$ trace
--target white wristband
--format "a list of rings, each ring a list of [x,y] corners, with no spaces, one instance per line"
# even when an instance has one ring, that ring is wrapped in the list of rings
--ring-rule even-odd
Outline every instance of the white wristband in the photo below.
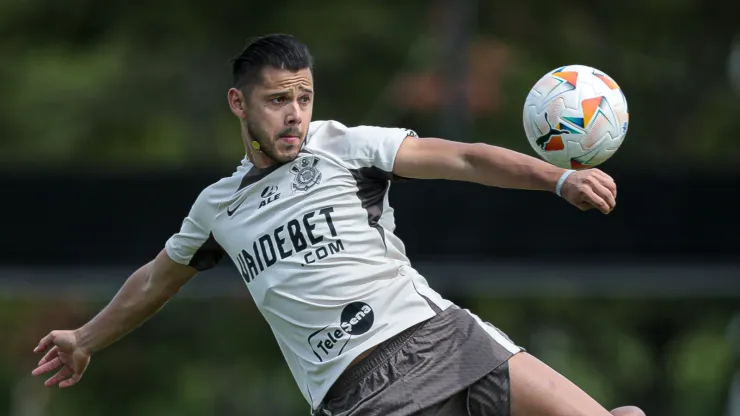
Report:
[[[571,174],[576,171],[574,170],[566,170],[561,176],[558,181],[556,186],[556,190],[555,191],[557,196],[562,197],[561,193],[562,187],[564,183],[570,174]]]

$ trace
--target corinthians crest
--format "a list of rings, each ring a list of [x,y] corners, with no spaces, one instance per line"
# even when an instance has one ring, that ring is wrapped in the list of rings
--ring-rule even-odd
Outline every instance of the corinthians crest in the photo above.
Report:
[[[306,156],[299,159],[291,166],[290,170],[295,176],[292,185],[293,192],[300,191],[306,191],[316,184],[321,180],[322,174],[316,167],[320,160],[314,156]]]

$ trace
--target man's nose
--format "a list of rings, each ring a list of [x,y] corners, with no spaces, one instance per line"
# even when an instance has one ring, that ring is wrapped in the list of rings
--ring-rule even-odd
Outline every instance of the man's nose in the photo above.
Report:
[[[286,125],[291,126],[300,125],[301,121],[301,111],[299,103],[294,100],[288,107],[288,113],[286,116]]]

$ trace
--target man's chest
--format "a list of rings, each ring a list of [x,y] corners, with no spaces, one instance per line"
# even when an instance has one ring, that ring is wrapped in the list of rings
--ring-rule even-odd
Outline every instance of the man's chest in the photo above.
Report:
[[[282,166],[266,175],[253,175],[251,171],[245,175],[239,187],[232,195],[221,202],[216,215],[214,229],[225,236],[231,233],[235,226],[241,225],[253,230],[276,224],[288,217],[307,213],[343,197],[347,191],[357,185],[351,172],[332,160],[313,155],[303,155],[293,162]],[[249,230],[241,230],[243,236]]]
[[[351,172],[330,160],[311,155],[299,158],[294,163],[283,166],[254,182],[248,184],[220,204],[213,228],[214,238],[236,263],[247,272],[245,280],[250,281],[260,274],[280,264],[295,267],[305,267],[344,249],[343,233],[354,232],[363,224],[367,227],[367,214],[358,195],[357,179]]]

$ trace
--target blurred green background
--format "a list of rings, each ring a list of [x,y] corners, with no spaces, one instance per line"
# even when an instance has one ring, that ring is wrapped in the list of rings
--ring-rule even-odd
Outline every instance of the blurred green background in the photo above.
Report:
[[[309,45],[316,59],[316,119],[335,119],[346,123],[409,127],[422,135],[496,144],[532,154],[521,127],[522,106],[529,88],[549,70],[568,64],[585,64],[605,71],[623,87],[631,113],[630,131],[621,149],[604,169],[630,178],[634,204],[619,208],[637,217],[653,204],[666,204],[674,213],[651,212],[639,220],[613,218],[638,231],[628,237],[585,231],[587,237],[558,234],[553,225],[527,222],[515,207],[496,220],[518,224],[510,233],[512,239],[533,230],[564,241],[557,256],[583,260],[581,252],[567,247],[574,239],[590,245],[609,240],[622,251],[602,251],[609,263],[592,263],[590,272],[565,287],[550,285],[548,277],[573,275],[569,262],[538,263],[544,279],[527,280],[529,257],[506,261],[505,273],[490,272],[500,262],[494,254],[459,252],[446,257],[410,241],[411,259],[426,258],[428,270],[456,261],[472,264],[460,284],[451,285],[442,274],[428,280],[445,295],[501,328],[517,342],[567,376],[609,408],[634,403],[653,416],[740,416],[740,261],[735,212],[737,188],[723,186],[690,209],[680,210],[696,193],[679,179],[699,174],[702,188],[724,180],[740,185],[740,31],[736,11],[697,0],[600,2],[523,0],[516,2],[454,1],[184,1],[7,0],[0,3],[0,152],[3,192],[2,216],[7,238],[0,245],[0,326],[9,337],[0,346],[0,414],[12,416],[69,415],[289,415],[309,413],[270,332],[230,267],[196,278],[204,292],[181,295],[139,330],[96,357],[82,383],[70,390],[47,389],[29,374],[38,358],[31,353],[39,338],[52,329],[77,327],[102,308],[126,276],[151,257],[177,227],[190,206],[178,204],[166,223],[149,213],[175,193],[163,178],[178,177],[184,183],[200,171],[206,184],[227,173],[243,154],[238,125],[225,104],[232,59],[251,36],[277,32],[292,33]],[[101,232],[99,219],[58,214],[59,205],[89,206],[96,199],[78,178],[102,184],[117,175],[137,179],[116,189],[121,216],[106,221],[121,223],[120,234]],[[663,223],[668,230],[696,233],[702,243],[684,251],[668,233],[642,231],[652,223]],[[634,193],[643,178],[666,190],[659,196]],[[449,228],[436,238],[451,241],[482,230]],[[654,239],[660,262],[639,247],[642,239]],[[421,231],[399,220],[402,238]],[[198,190],[195,185],[179,197],[192,202]],[[701,212],[708,205],[724,208],[720,216]],[[729,253],[720,261],[711,256],[719,250]],[[132,223],[146,224],[123,236]],[[449,204],[475,205],[449,197]],[[625,270],[605,277],[603,270]],[[688,256],[696,268],[683,267]],[[63,230],[49,227],[51,217]],[[63,197],[41,198],[50,191]],[[64,251],[64,262],[52,256]]]
[[[250,36],[282,31],[298,36],[311,47],[317,63],[315,118],[335,118],[349,124],[413,125],[423,133],[440,133],[439,115],[453,102],[444,79],[467,74],[470,108],[466,115],[471,125],[466,134],[450,133],[455,140],[496,142],[519,150],[529,150],[521,132],[521,111],[528,89],[546,72],[564,64],[583,63],[607,72],[622,86],[634,115],[629,137],[619,155],[632,163],[737,165],[740,149],[735,143],[739,125],[740,51],[735,14],[698,0],[598,2],[563,1],[556,5],[537,0],[510,2],[462,1],[283,1],[278,4],[252,1],[192,0],[185,2],[8,0],[0,4],[0,87],[3,92],[0,111],[1,154],[5,164],[91,164],[131,168],[181,166],[194,161],[232,162],[234,155],[242,152],[235,121],[225,105],[230,78],[229,59],[237,54]]]

